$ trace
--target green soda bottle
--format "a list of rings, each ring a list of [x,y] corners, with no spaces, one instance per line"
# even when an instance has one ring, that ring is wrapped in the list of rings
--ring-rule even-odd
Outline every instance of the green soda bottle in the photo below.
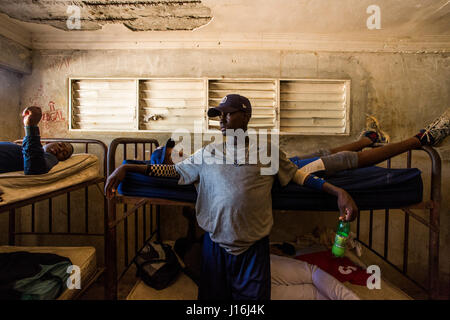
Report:
[[[340,218],[337,229],[336,234],[335,241],[332,248],[332,254],[336,257],[343,257],[345,253],[346,245],[347,241],[350,231],[350,222],[344,221],[344,220]]]

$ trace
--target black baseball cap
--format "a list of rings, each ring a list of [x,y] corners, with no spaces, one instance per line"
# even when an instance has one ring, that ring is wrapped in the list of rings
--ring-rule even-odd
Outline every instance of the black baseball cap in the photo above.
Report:
[[[225,113],[229,113],[238,111],[242,111],[251,115],[251,104],[249,100],[245,97],[238,94],[229,94],[223,98],[218,107],[210,108],[208,111],[208,116],[213,117],[220,116],[222,112]]]

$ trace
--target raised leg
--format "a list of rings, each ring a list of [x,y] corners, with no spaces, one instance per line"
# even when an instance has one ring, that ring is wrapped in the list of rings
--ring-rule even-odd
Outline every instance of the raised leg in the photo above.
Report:
[[[362,151],[358,153],[358,168],[365,167],[377,164],[402,153],[413,149],[420,148],[421,144],[418,138],[413,137],[406,140],[396,143],[392,143],[385,146]]]
[[[344,151],[356,151],[354,152],[360,151],[367,147],[371,146],[374,142],[372,140],[366,137],[362,137],[362,138],[354,142],[334,148],[330,149],[330,153],[333,154]]]
[[[332,175],[337,172],[350,169],[366,167],[374,165],[407,151],[418,148],[421,146],[420,140],[416,137],[412,137],[412,138],[396,143],[387,144],[386,146],[364,150],[359,152],[353,151],[361,147],[369,146],[373,142],[367,138],[363,138],[354,143],[333,149],[333,153],[327,156],[323,156],[318,159],[308,163],[304,160],[300,161],[295,161],[292,157],[291,159],[297,166],[306,172],[312,173],[324,170],[327,175]]]

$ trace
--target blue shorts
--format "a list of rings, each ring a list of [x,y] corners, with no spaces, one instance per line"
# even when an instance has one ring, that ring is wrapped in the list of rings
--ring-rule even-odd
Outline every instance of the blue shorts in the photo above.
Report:
[[[198,295],[198,300],[270,300],[271,289],[270,258],[269,237],[267,236],[256,242],[248,249],[240,255],[234,255],[230,254],[216,243],[211,240],[208,231],[204,236],[202,255],[202,270]]]

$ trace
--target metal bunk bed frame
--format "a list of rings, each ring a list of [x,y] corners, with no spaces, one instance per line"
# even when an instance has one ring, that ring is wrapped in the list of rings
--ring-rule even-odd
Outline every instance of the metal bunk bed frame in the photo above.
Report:
[[[373,210],[370,210],[369,243],[365,243],[361,238],[360,226],[361,220],[359,214],[356,221],[357,235],[357,240],[368,249],[426,292],[430,299],[437,299],[439,295],[439,238],[441,191],[441,158],[434,148],[424,145],[420,150],[424,151],[429,157],[431,162],[431,182],[430,199],[414,205],[401,208],[405,214],[403,261],[402,269],[398,267],[388,259],[389,248],[388,244],[389,226],[389,208],[385,209],[384,248],[383,254],[373,248]],[[108,221],[106,257],[106,264],[107,290],[109,299],[117,299],[117,291],[118,283],[133,263],[128,258],[128,242],[129,238],[128,231],[128,218],[135,213],[135,230],[138,230],[139,221],[137,212],[139,208],[147,206],[154,207],[150,211],[150,233],[147,239],[145,232],[146,228],[145,221],[146,212],[144,208],[144,243],[156,235],[157,240],[161,240],[160,231],[160,206],[180,206],[189,209],[196,207],[194,203],[154,198],[143,198],[118,195],[108,201]],[[408,275],[408,251],[410,218],[414,219],[428,228],[429,234],[428,283],[424,286]],[[138,161],[138,145],[142,145],[144,158],[139,160],[145,160],[145,145],[150,143],[150,153],[160,145],[155,139],[135,138],[117,138],[112,141],[108,150],[108,176],[115,170],[116,154],[119,145],[123,145],[123,160],[127,158],[127,145],[134,145],[134,159]],[[125,268],[118,278],[117,273],[117,227],[124,222],[125,238]],[[429,210],[429,221],[414,213],[411,209]],[[117,218],[116,207],[119,203],[124,205],[123,215]],[[412,152],[408,150],[406,167],[411,169]],[[135,234],[135,255],[140,249],[138,243],[137,234]],[[153,213],[156,213],[156,226],[153,226]],[[387,161],[389,169],[391,166],[391,158]],[[126,205],[131,205],[130,210]]]

